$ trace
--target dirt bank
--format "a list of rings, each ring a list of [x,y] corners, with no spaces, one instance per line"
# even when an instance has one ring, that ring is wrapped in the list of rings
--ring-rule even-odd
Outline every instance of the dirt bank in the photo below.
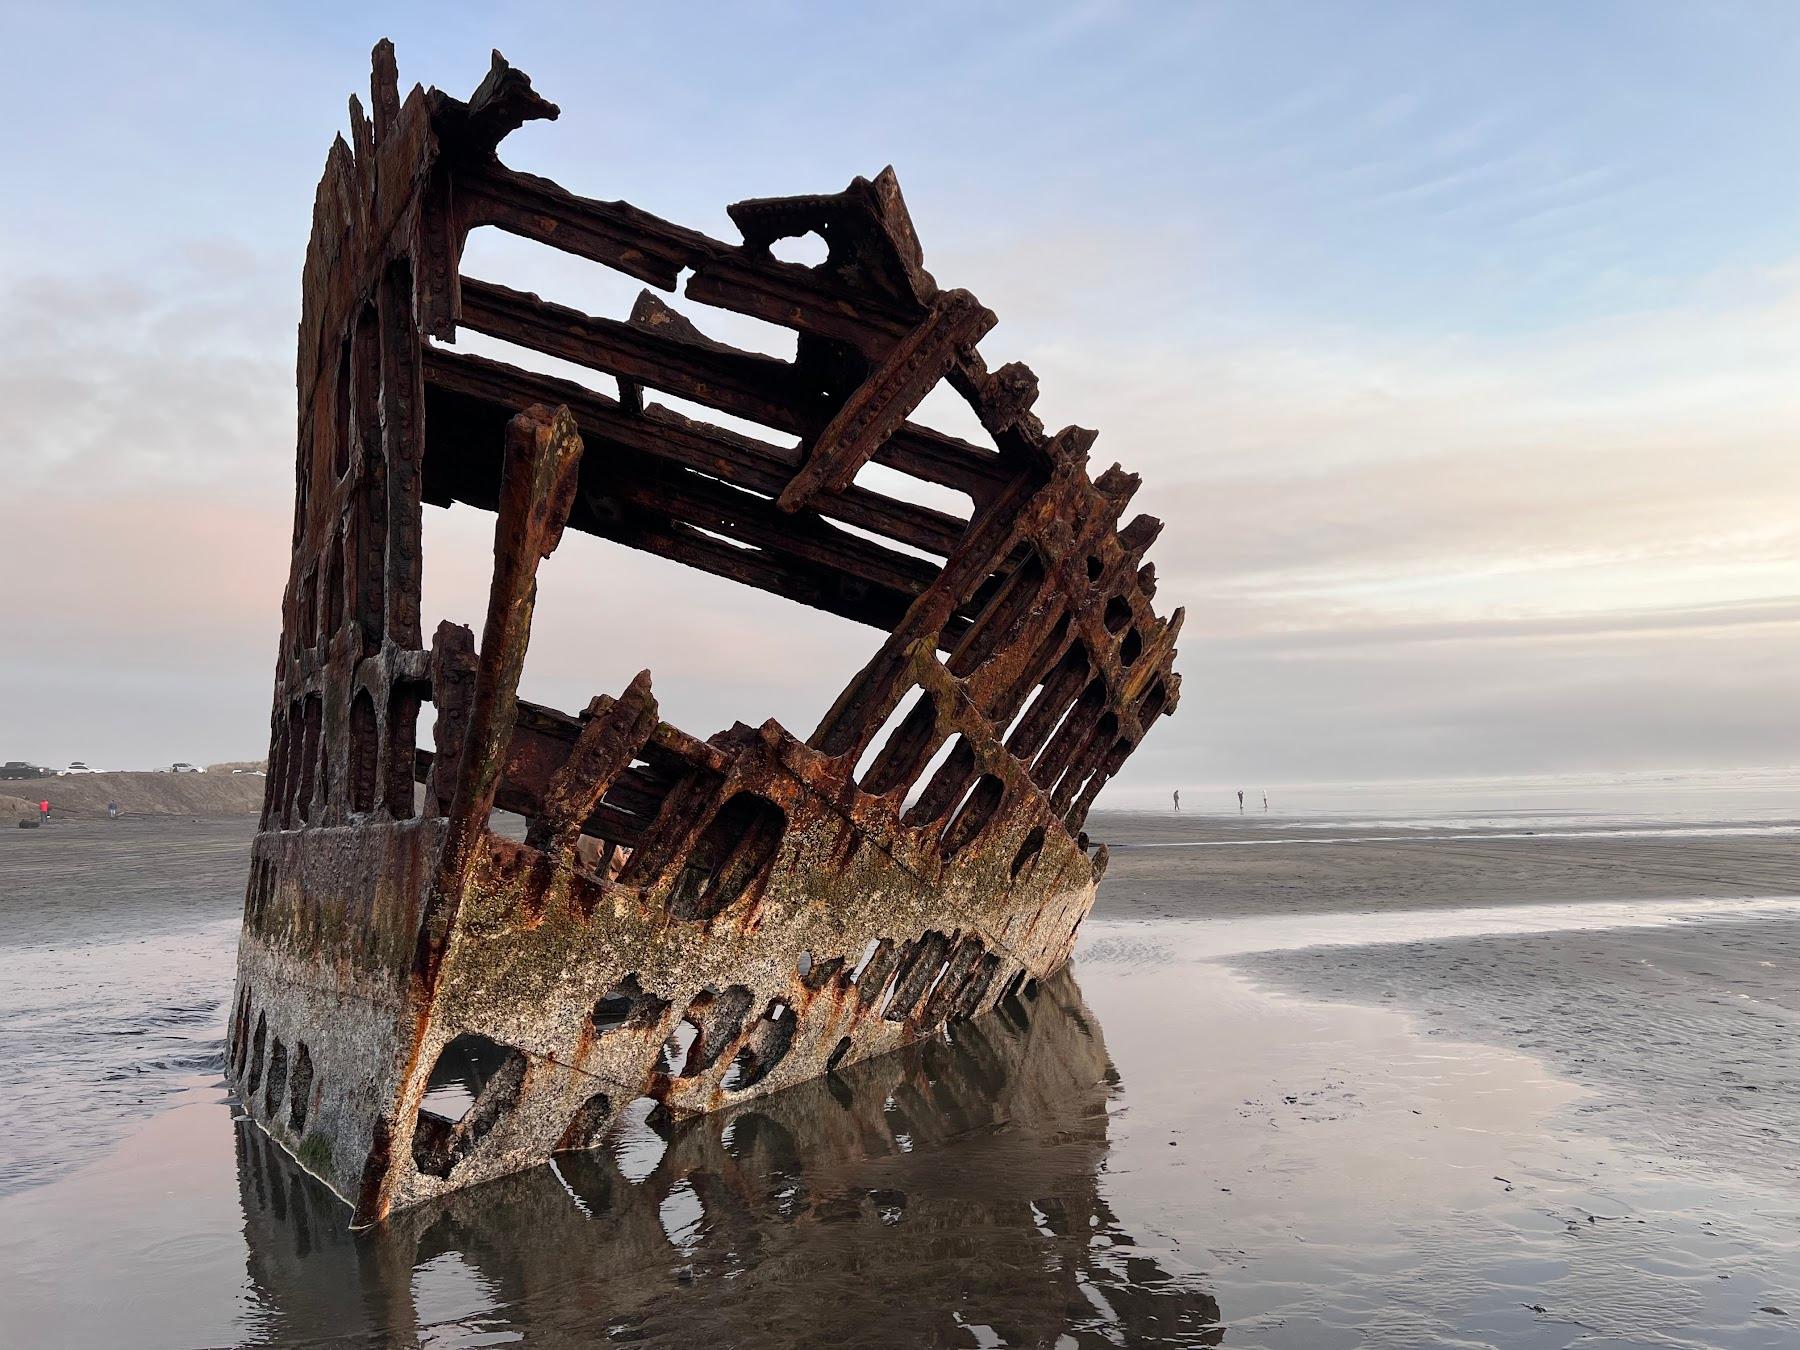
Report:
[[[52,818],[105,816],[108,802],[116,802],[123,813],[135,815],[225,816],[259,813],[266,779],[258,773],[209,772],[201,773],[109,772],[0,783],[0,819],[9,823],[21,816],[36,813],[39,800],[51,802]]]

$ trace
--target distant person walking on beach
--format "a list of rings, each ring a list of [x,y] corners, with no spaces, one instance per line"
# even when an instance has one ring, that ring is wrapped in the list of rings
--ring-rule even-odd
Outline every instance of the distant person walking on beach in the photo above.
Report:
[[[51,806],[48,800],[40,800],[39,804],[40,818],[40,823],[47,823],[50,815]]]
[[[1173,792],[1173,808],[1176,813],[1180,813],[1180,793],[1178,789]]]
[[[1237,797],[1240,813],[1242,813],[1244,808],[1244,791],[1240,789],[1237,792]]]
[[[1266,812],[1269,808],[1267,793],[1266,791],[1262,794],[1263,806],[1263,810]]]

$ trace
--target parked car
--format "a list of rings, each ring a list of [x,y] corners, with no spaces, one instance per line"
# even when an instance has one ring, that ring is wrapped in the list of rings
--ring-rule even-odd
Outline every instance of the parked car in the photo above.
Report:
[[[179,774],[184,773],[204,773],[206,769],[184,762],[176,762],[171,767],[171,772]]]
[[[99,772],[80,761],[73,761],[67,768],[57,771],[59,776],[65,776],[79,774],[90,774]]]
[[[0,768],[0,781],[26,780],[53,776],[53,770],[23,761],[6,761]]]

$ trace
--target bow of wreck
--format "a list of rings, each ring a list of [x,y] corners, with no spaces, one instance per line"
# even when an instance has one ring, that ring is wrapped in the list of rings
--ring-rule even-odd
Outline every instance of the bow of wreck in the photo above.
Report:
[[[633,1110],[660,1126],[820,1075],[984,1012],[1065,963],[1107,860],[1081,831],[1090,803],[1179,695],[1172,663],[1181,615],[1154,614],[1153,518],[1121,519],[1138,481],[1117,467],[1088,476],[1089,430],[1047,431],[1032,411],[1037,379],[1018,362],[990,369],[976,347],[995,319],[968,291],[941,289],[929,273],[892,171],[828,195],[742,201],[728,209],[742,241],[724,241],[504,166],[496,149],[511,130],[558,111],[501,59],[467,102],[417,88],[401,100],[391,45],[377,46],[370,99],[328,155],[303,275],[295,526],[272,708],[270,770],[246,899],[227,1071],[248,1114],[371,1223],[399,1208],[601,1142]],[[882,635],[874,655],[804,740],[771,721],[701,738],[661,720],[648,673],[573,714],[518,699],[539,567],[567,528],[584,531],[868,625]],[[647,286],[627,319],[596,317],[462,272],[464,244],[492,227],[624,273]],[[445,621],[425,640],[420,609],[422,507],[456,502],[495,512],[494,572],[482,634]],[[791,360],[726,346],[657,298],[658,290],[793,331]],[[458,333],[474,332],[609,376],[617,394],[453,350]],[[975,445],[908,420],[943,381],[975,411],[987,443]],[[966,496],[966,515],[928,507],[883,490],[871,464]],[[814,233],[828,254],[812,267],[779,259],[772,246]],[[658,405],[657,395],[768,430],[759,438]],[[489,829],[496,810],[528,821],[523,842]],[[424,704],[435,712],[428,746],[418,736]]]

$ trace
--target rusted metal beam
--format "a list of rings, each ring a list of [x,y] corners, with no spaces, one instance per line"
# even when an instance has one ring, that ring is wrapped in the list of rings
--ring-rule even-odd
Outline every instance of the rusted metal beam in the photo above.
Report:
[[[868,350],[880,350],[917,322],[919,306],[849,286],[833,285],[810,268],[773,259],[765,251],[730,245],[660,219],[627,203],[582,198],[547,180],[492,164],[458,177],[460,222],[463,231],[488,225],[606,265],[662,290],[674,291],[684,270],[694,270],[687,292],[695,300]]]
[[[855,392],[851,394],[809,445],[807,461],[777,499],[781,508],[789,513],[809,505],[823,492],[838,492],[847,487],[863,464],[903,426],[907,417],[958,360],[992,327],[996,319],[968,291],[956,290],[940,295],[922,323],[901,340]]]
[[[471,330],[675,396],[791,434],[811,436],[823,429],[836,412],[794,363],[712,342],[684,322],[633,322],[599,318],[508,287],[464,277],[462,323]],[[902,423],[881,440],[889,449],[882,461],[899,470],[966,491],[975,491],[1011,476],[998,454],[930,429]]]
[[[822,400],[799,386],[794,366],[779,359],[698,340],[681,331],[658,330],[623,321],[599,318],[503,286],[464,277],[461,324],[474,331],[682,397],[729,414],[784,429],[798,429],[825,414]]]
[[[568,410],[537,405],[521,413],[508,425],[496,529],[495,568],[454,787],[446,816],[448,829],[428,895],[414,970],[427,989],[434,983],[450,925],[461,902],[477,849],[493,807],[517,713],[517,695],[535,607],[537,565],[558,546],[575,496],[582,443]]]
[[[589,708],[589,715],[566,759],[557,769],[543,795],[542,810],[531,823],[525,842],[550,854],[553,859],[567,859],[589,819],[613,785],[642,750],[658,724],[657,705],[650,691],[650,672],[641,671],[619,700]]]
[[[444,415],[431,420],[466,427],[503,424],[510,408],[538,401],[569,406],[587,443],[657,457],[771,497],[778,495],[800,463],[800,451],[704,424],[652,403],[632,413],[610,398],[569,381],[522,370],[476,356],[428,348],[426,355],[427,401],[437,401]],[[821,494],[812,504],[820,515],[946,556],[956,547],[967,521],[930,507],[882,495],[853,484],[839,491]],[[462,437],[453,458],[473,462],[476,473],[483,458],[491,455],[481,435]],[[1003,480],[996,465],[958,478],[965,486],[984,495]],[[896,467],[878,451],[874,462]]]

